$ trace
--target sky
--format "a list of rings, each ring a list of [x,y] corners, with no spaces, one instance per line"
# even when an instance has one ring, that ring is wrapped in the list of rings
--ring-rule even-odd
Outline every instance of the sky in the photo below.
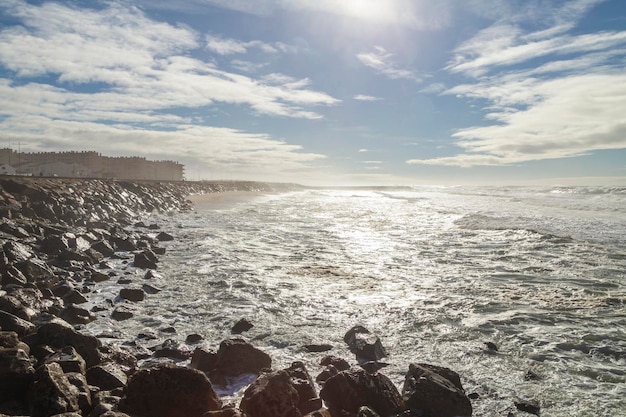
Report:
[[[187,179],[295,182],[308,185],[540,184],[626,184],[626,1],[620,0],[136,0],[85,0],[45,1],[3,0],[0,4],[0,146],[28,152],[93,150],[108,156],[141,156],[154,160],[174,160],[184,164]]]

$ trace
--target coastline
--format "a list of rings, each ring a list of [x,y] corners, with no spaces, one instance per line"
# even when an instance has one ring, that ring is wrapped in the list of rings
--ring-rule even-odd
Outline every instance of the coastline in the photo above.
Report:
[[[127,417],[231,417],[279,415],[326,417],[368,415],[400,415],[410,408],[440,415],[471,415],[471,404],[455,371],[425,364],[411,364],[406,379],[424,381],[445,400],[435,405],[420,402],[418,390],[410,385],[400,393],[387,376],[378,372],[387,353],[379,338],[360,325],[348,330],[344,340],[361,367],[351,367],[345,359],[330,355],[321,360],[325,370],[313,380],[302,362],[295,362],[287,369],[273,370],[271,357],[241,336],[254,324],[242,319],[233,326],[231,339],[207,342],[220,344],[217,351],[205,346],[201,334],[189,334],[184,341],[174,339],[176,328],[169,338],[150,334],[137,334],[135,338],[110,343],[111,334],[96,336],[81,332],[86,324],[104,317],[108,320],[121,321],[132,317],[146,298],[161,290],[152,284],[159,275],[158,257],[167,251],[163,243],[176,238],[157,224],[146,225],[140,220],[155,211],[163,213],[231,206],[237,202],[274,193],[303,189],[299,185],[250,182],[139,182],[90,179],[0,177],[0,273],[0,416]],[[224,408],[213,386],[228,387],[231,381],[246,375],[254,376],[240,403]],[[116,290],[116,296],[88,310],[90,294],[100,291],[99,284],[109,280]],[[332,346],[306,345],[303,352],[327,352]]]

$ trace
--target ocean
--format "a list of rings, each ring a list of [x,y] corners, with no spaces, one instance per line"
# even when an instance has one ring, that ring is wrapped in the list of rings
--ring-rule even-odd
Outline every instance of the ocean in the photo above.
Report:
[[[317,189],[234,199],[218,204],[197,204],[195,211],[167,216],[155,214],[150,218],[177,239],[166,243],[167,253],[159,258],[159,277],[150,283],[164,289],[138,304],[141,308],[133,318],[119,323],[103,317],[86,328],[93,333],[116,332],[130,339],[146,328],[156,332],[172,325],[177,333],[160,336],[184,340],[189,333],[203,334],[206,346],[217,347],[240,317],[249,319],[255,326],[242,336],[272,356],[275,370],[299,360],[304,362],[315,379],[321,358],[329,353],[357,363],[342,339],[347,330],[359,323],[378,335],[389,354],[383,371],[400,389],[410,362],[424,362],[445,366],[459,373],[466,392],[478,394],[472,402],[475,416],[506,416],[517,400],[537,400],[544,416],[626,416],[626,187],[404,187],[400,188]],[[332,344],[332,351],[313,354],[302,348],[308,344]],[[102,297],[112,297],[118,289],[106,283],[98,290]],[[242,383],[221,393],[234,399],[241,395]],[[127,273],[141,285],[143,272],[129,267]],[[483,342],[495,342],[498,352],[487,351]]]

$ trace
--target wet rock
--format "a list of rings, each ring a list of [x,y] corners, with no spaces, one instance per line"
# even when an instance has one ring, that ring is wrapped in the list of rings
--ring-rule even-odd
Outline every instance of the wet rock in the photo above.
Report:
[[[193,334],[189,334],[186,338],[185,342],[189,344],[194,344],[198,343],[204,339],[203,336],[195,333]]]
[[[128,301],[134,302],[143,301],[145,297],[145,293],[143,289],[135,288],[122,288],[119,293],[119,296],[123,299],[130,300]]]
[[[357,325],[350,329],[345,335],[343,339],[348,346],[351,352],[355,354],[358,360],[365,361],[377,361],[387,356],[387,352],[378,337],[363,326]]]
[[[285,370],[288,374],[292,385],[298,393],[298,408],[302,414],[307,414],[321,408],[322,406],[322,401],[318,396],[312,379],[305,366],[302,362],[294,362],[290,367]]]
[[[42,281],[54,278],[54,274],[50,268],[43,260],[35,258],[31,258],[29,259],[15,264],[16,268],[20,270],[30,283],[31,282]]]
[[[161,232],[157,234],[155,238],[159,241],[161,242],[166,241],[173,241],[174,239],[174,237],[173,236],[169,234],[164,232]]]
[[[332,350],[333,346],[329,344],[308,344],[303,346],[304,349],[309,352],[315,352],[317,353],[324,352]]]
[[[84,360],[72,346],[67,346],[45,359],[45,364],[58,363],[61,367],[64,373],[69,373],[71,372],[85,374],[86,370],[86,364]]]
[[[39,344],[46,344],[56,348],[61,349],[67,346],[73,346],[85,361],[88,367],[96,365],[100,360],[100,355],[98,349],[102,344],[99,339],[93,336],[79,333],[67,322],[59,318],[54,318],[40,326],[37,330],[37,335],[39,339]]]
[[[88,310],[71,304],[67,306],[59,313],[59,317],[71,324],[86,324],[95,320],[96,320],[96,316]]]
[[[488,342],[483,342],[484,346],[485,344],[485,349],[489,352],[494,353],[498,351],[498,348],[496,344],[490,341],[486,341]]]
[[[250,321],[244,318],[241,318],[231,329],[231,333],[234,334],[240,334],[249,330],[254,326]]]
[[[208,411],[219,410],[223,404],[215,392],[211,383],[203,373],[193,369],[178,367],[171,365],[162,365],[154,368],[140,370],[130,378],[124,391],[125,395],[118,406],[120,410],[132,415],[156,417],[199,417]]]
[[[134,316],[134,314],[135,310],[128,306],[124,305],[119,305],[112,311],[111,316],[114,320],[121,321],[126,320]]]
[[[356,417],[379,417],[381,416],[369,407],[365,406],[359,408],[358,412]]]
[[[149,250],[145,250],[135,255],[133,265],[138,268],[157,269],[157,263],[158,261],[155,254]]]
[[[541,408],[538,401],[534,400],[518,400],[514,402],[515,407],[520,411],[521,411],[539,416]]]
[[[413,410],[419,410],[423,413],[446,417],[472,416],[472,406],[461,385],[459,376],[449,369],[440,367],[429,367],[418,364],[410,364],[409,370],[406,375],[402,392],[407,407]]]
[[[298,409],[299,399],[298,392],[291,382],[289,374],[285,371],[278,371],[260,375],[255,381],[254,380],[245,391],[239,407],[247,417],[300,417],[304,414]]]
[[[127,376],[117,364],[110,362],[105,362],[87,369],[86,375],[88,383],[98,387],[104,391],[112,390],[116,388],[124,387],[127,382]]]
[[[91,249],[92,249],[100,253],[104,256],[106,257],[110,257],[114,255],[115,251],[113,247],[108,241],[104,240],[101,240],[96,242],[91,245]]]
[[[222,341],[219,347],[216,357],[216,364],[211,373],[211,378],[221,384],[225,383],[225,378],[238,376],[244,374],[259,374],[262,369],[271,369],[271,359],[269,355],[253,346],[244,340],[236,338]]]
[[[7,331],[12,331],[16,333],[21,337],[34,332],[35,330],[35,325],[12,314],[4,311],[0,311],[0,329]]]
[[[29,259],[34,256],[34,255],[30,247],[21,243],[14,241],[7,241],[2,247],[3,250],[9,262],[14,262],[14,263],[27,261]]]
[[[176,359],[185,360],[191,357],[191,352],[189,348],[184,344],[172,339],[167,339],[161,344],[151,348],[154,352],[154,357],[167,357]]]
[[[80,410],[78,398],[80,393],[77,388],[69,382],[60,365],[56,363],[45,364],[39,368],[35,374],[30,396],[31,417],[47,417],[56,414],[71,412],[77,412]]]
[[[209,411],[205,413],[200,417],[249,417],[242,414],[242,412],[238,409],[228,407],[230,408],[224,408],[220,410],[210,411]]]
[[[106,281],[110,279],[111,278],[109,275],[99,271],[91,271],[90,278],[92,281],[97,283]]]
[[[348,416],[355,417],[362,406],[367,406],[382,416],[390,416],[399,414],[406,409],[403,399],[394,385],[387,377],[380,373],[373,375],[360,369],[343,371],[327,380],[320,392],[320,396],[324,401],[332,416]]]
[[[155,286],[147,284],[143,284],[141,288],[146,294],[153,295],[158,293],[162,291],[161,289]]]
[[[144,275],[144,279],[150,279],[163,278],[163,276],[153,269],[149,269]]]
[[[26,285],[28,281],[25,275],[18,269],[11,265],[2,275],[0,281],[5,287],[10,285],[14,285],[22,287]]]
[[[199,347],[192,352],[190,367],[197,369],[204,372],[208,372],[215,368],[217,358],[217,354],[215,351]]]
[[[6,401],[10,399],[22,399],[25,395],[27,389],[33,380],[33,376],[35,371],[29,358],[28,351],[20,347],[16,332],[1,332],[3,334],[3,345],[13,344],[15,346],[7,347],[0,347],[0,402]],[[10,343],[9,339],[13,339],[14,343]],[[7,334],[12,333],[13,337]]]
[[[23,305],[19,299],[9,295],[5,295],[0,297],[0,310],[14,315],[22,319],[27,321],[31,321],[35,314],[34,310]]]
[[[89,413],[92,409],[92,401],[90,388],[87,381],[86,376],[82,373],[70,372],[66,372],[65,374],[71,384],[78,390],[78,394],[77,398],[78,402],[78,406],[83,414]]]
[[[327,355],[320,361],[320,365],[325,366],[333,366],[340,371],[344,371],[350,369],[350,365],[345,359],[335,356],[331,355]]]
[[[529,370],[525,373],[524,378],[524,380],[529,381],[536,381],[541,380],[541,378],[538,374],[531,370]]]

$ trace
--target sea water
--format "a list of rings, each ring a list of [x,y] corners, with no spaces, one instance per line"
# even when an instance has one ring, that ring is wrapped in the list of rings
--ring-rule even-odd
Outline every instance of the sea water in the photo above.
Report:
[[[183,340],[188,333],[202,333],[208,346],[217,347],[237,320],[245,317],[255,325],[243,337],[272,356],[275,370],[303,360],[314,378],[320,370],[319,361],[326,353],[343,357],[357,365],[342,339],[346,331],[359,323],[378,335],[389,354],[383,371],[400,389],[410,362],[422,362],[445,366],[459,373],[466,392],[478,394],[472,402],[475,416],[501,416],[515,410],[513,401],[538,400],[544,416],[626,416],[626,187],[409,187],[397,188],[311,190],[254,197],[224,205],[198,205],[193,212],[154,218],[177,239],[167,244],[167,253],[160,258],[159,271],[163,277],[153,282],[164,290],[145,299],[134,318],[119,323],[103,318],[91,326],[91,331],[114,330],[129,338],[147,328],[157,331],[172,325],[178,334],[165,336]],[[302,348],[308,344],[331,344],[332,351],[313,354]],[[496,353],[484,348],[487,341],[497,344]],[[228,395],[240,396],[236,386]],[[537,378],[524,378],[530,370]],[[138,284],[143,273],[136,271]]]

